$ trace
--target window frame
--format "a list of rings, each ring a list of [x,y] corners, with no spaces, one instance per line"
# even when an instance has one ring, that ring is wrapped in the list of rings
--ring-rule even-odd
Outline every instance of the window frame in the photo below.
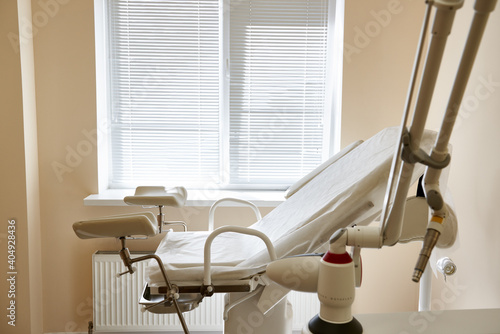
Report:
[[[344,0],[329,0],[327,54],[327,77],[325,97],[325,107],[323,133],[323,153],[322,160],[325,160],[340,150],[342,91],[344,13]],[[109,190],[117,190],[110,187],[108,174],[111,157],[109,147],[110,141],[109,134],[108,111],[111,107],[109,98],[110,92],[108,61],[109,53],[107,38],[107,0],[94,0],[95,34],[96,97],[96,109],[98,148],[98,193],[102,194]],[[219,175],[224,185],[223,187],[218,187],[213,184],[205,186],[210,189],[252,191],[261,190],[274,192],[278,190],[284,190],[283,187],[268,188],[264,189],[262,185],[231,185],[227,183],[227,171],[229,171],[229,98],[230,83],[229,72],[229,11],[230,5],[229,0],[221,0],[219,5],[220,14],[220,55],[222,60],[219,74],[221,82],[220,107],[220,118],[221,142]]]

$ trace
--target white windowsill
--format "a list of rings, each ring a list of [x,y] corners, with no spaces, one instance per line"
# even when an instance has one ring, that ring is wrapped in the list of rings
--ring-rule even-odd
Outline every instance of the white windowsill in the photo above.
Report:
[[[199,190],[189,189],[186,206],[199,207],[209,207],[217,200],[230,197],[250,201],[260,207],[275,207],[285,201],[285,191],[279,190],[274,191],[268,190],[207,190]],[[109,189],[99,194],[94,194],[87,196],[84,200],[84,205],[89,206],[128,206],[123,201],[124,196],[134,195],[134,189]],[[237,207],[243,205],[229,201],[221,206],[228,206]]]

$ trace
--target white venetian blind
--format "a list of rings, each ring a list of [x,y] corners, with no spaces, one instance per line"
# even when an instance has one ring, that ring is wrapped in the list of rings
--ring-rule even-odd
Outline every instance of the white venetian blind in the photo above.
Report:
[[[230,177],[233,184],[289,185],[318,165],[323,158],[323,118],[325,111],[325,99],[328,17],[328,0],[236,0],[231,3],[230,26],[230,83]]]
[[[210,182],[219,182],[220,159],[219,142],[219,0],[142,1],[138,0],[108,0],[108,20],[110,76],[110,121],[111,141],[110,187],[133,187],[141,184],[198,186]]]

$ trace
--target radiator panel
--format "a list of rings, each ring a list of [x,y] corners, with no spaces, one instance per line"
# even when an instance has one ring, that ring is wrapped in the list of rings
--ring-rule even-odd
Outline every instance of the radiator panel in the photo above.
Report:
[[[127,274],[117,278],[117,274],[126,270],[117,252],[98,252],[93,255],[93,316],[94,328],[96,332],[116,332],[161,331],[166,332],[182,330],[176,314],[155,314],[148,312],[142,312],[139,303],[140,294],[144,286],[144,271],[147,261],[139,262],[134,265],[138,271],[132,275]],[[190,331],[222,331],[223,325],[224,294],[214,294],[214,296],[205,299],[196,310],[184,313]],[[319,303],[316,294],[292,292],[287,296],[293,307],[293,330],[300,330],[319,310]],[[144,253],[132,253],[132,257],[144,255]]]

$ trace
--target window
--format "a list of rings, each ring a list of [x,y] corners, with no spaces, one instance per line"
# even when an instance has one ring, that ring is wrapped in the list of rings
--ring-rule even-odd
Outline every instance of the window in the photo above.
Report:
[[[100,175],[104,171],[107,188],[131,188],[141,185],[182,185],[193,188],[202,188],[208,183],[221,188],[242,189],[283,189],[307,173],[333,153],[338,132],[339,91],[341,76],[342,43],[334,42],[342,36],[342,1],[326,0],[141,0],[99,0],[96,5],[96,41],[98,89],[98,114],[108,122],[105,154],[100,154]]]

